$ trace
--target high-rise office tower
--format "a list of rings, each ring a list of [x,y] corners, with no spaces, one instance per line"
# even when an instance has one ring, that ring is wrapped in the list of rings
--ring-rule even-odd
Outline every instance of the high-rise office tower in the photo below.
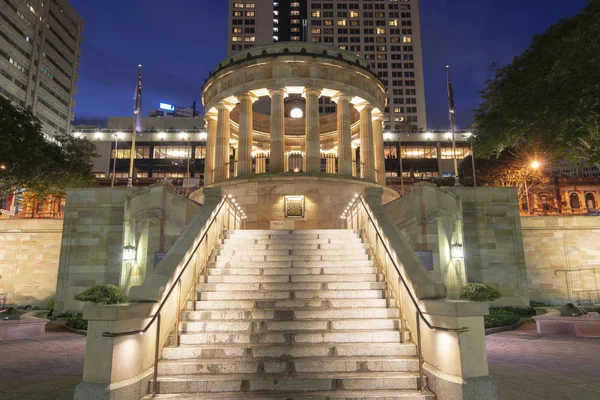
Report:
[[[0,94],[22,106],[31,108],[35,115],[43,122],[43,131],[50,135],[60,132],[68,132],[74,113],[77,73],[82,39],[83,23],[82,19],[67,0],[1,0],[0,8]]]
[[[282,41],[302,41],[332,45],[359,55],[369,62],[387,86],[389,94],[385,125],[387,131],[405,131],[409,123],[422,131],[426,131],[426,119],[419,8],[419,0],[252,0],[240,1],[230,0],[229,33],[229,54],[252,46]],[[334,111],[335,105],[322,98],[320,111],[325,113]]]

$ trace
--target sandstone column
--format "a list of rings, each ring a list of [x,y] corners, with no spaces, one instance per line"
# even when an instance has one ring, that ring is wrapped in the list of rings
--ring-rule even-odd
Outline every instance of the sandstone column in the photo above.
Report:
[[[373,129],[372,114],[373,106],[366,104],[359,107],[360,115],[360,150],[361,172],[361,178],[370,181],[375,182],[374,154],[373,141]]]
[[[270,154],[269,173],[277,173],[284,172],[284,141],[285,129],[284,106],[285,89],[281,88],[282,89],[272,89],[268,91],[271,98],[271,117],[270,148]]]
[[[221,103],[216,107],[218,112],[217,123],[217,131],[216,135],[217,139],[215,157],[215,167],[214,182],[218,182],[229,178],[229,158],[230,122],[230,116],[231,106],[223,103]]]
[[[207,128],[206,151],[204,173],[204,186],[208,186],[214,182],[215,155],[216,147],[217,127],[217,123],[216,116],[211,114],[207,114],[205,119]]]
[[[240,111],[239,136],[238,150],[235,154],[238,156],[237,171],[238,172],[237,176],[245,176],[251,174],[252,160],[252,139],[253,119],[252,104],[257,98],[248,93],[238,96]]]
[[[306,143],[306,172],[311,173],[316,173],[320,172],[320,126],[318,100],[321,93],[321,91],[313,88],[305,88],[303,95],[306,99],[305,131]]]
[[[386,185],[385,176],[385,164],[384,153],[383,130],[383,118],[381,115],[373,116],[373,136],[374,162],[374,167],[376,171],[376,181],[381,185]]]
[[[331,99],[337,103],[337,120],[338,144],[339,174],[349,176],[354,175],[355,166],[352,166],[353,158],[352,154],[351,133],[350,104],[351,96],[341,94],[333,99]]]

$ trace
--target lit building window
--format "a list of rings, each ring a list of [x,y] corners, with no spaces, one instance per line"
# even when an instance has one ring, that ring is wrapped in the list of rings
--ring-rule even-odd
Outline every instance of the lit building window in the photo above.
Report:
[[[321,12],[319,11],[312,11],[311,16],[314,17],[319,18],[321,16]]]
[[[376,34],[381,35],[385,35],[386,33],[386,29],[382,28],[377,28],[376,30]]]
[[[340,20],[338,20],[337,23],[338,26],[345,26],[347,25],[347,21],[344,19]]]
[[[349,14],[350,18],[358,18],[359,16],[359,12],[355,11],[350,11]]]
[[[403,43],[412,43],[412,37],[403,37]]]

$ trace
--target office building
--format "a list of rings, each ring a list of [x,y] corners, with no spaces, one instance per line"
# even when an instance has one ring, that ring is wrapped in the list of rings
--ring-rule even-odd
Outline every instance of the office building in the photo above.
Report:
[[[44,132],[50,135],[69,132],[69,126],[74,117],[76,86],[83,27],[82,19],[67,0],[3,0],[0,5],[0,94],[21,106],[31,108],[33,112],[42,122]]]
[[[256,45],[262,45],[280,41],[301,41],[331,45],[354,53],[367,60],[385,84],[389,93],[388,104],[385,111],[385,130],[389,132],[408,132],[413,130],[423,132],[427,131],[419,10],[419,0],[338,0],[304,1],[292,0],[274,1],[256,0],[240,1],[230,0],[229,31],[229,55]],[[323,97],[320,101],[320,113],[335,113],[335,104]]]

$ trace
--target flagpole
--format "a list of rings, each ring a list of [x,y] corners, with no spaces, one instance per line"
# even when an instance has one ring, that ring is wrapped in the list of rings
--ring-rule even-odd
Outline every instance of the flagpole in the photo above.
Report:
[[[136,94],[134,114],[133,118],[132,133],[132,142],[130,154],[130,164],[127,187],[133,187],[133,180],[134,162],[136,154],[135,148],[137,132],[137,123],[140,116],[141,100],[141,69],[142,65],[138,63],[138,77],[136,87]]]
[[[455,182],[455,186],[460,186],[460,181],[458,173],[458,167],[456,155],[455,127],[455,114],[454,97],[451,84],[450,75],[450,66],[448,65],[446,66],[447,74],[447,86],[448,90],[449,110],[450,120],[452,139],[452,151],[454,164]]]

